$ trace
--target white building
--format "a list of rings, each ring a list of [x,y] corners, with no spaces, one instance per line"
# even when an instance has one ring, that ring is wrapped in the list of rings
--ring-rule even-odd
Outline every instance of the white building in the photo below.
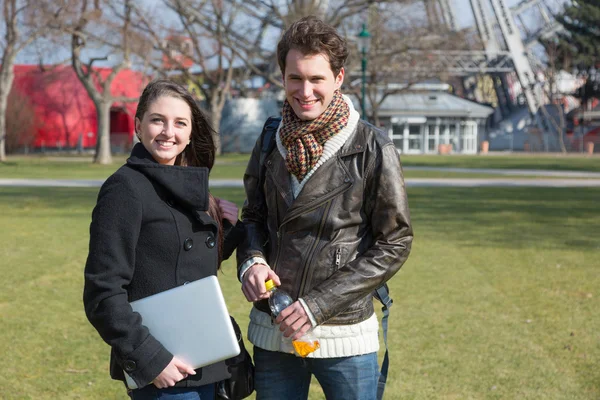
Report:
[[[456,96],[446,92],[435,91],[426,93],[402,93],[388,96],[379,107],[379,117],[382,127],[386,130],[400,152],[406,154],[437,154],[440,150],[440,145],[451,145],[451,152],[463,154],[473,154],[477,153],[482,135],[485,131],[486,120],[494,112],[493,108],[476,103]]]

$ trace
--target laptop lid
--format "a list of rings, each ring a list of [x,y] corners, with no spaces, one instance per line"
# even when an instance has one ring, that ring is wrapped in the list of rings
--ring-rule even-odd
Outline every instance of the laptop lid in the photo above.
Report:
[[[142,316],[142,324],[146,326],[151,334],[169,351],[175,356],[190,365],[195,369],[234,357],[240,353],[238,341],[234,331],[221,289],[216,276],[211,276],[135,301],[131,303],[133,310]],[[130,389],[138,388],[135,382],[125,373],[127,384]]]

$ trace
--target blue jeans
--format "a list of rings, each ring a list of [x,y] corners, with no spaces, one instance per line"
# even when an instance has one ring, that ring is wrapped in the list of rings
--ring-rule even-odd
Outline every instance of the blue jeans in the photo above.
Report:
[[[377,362],[377,353],[372,353],[364,355],[336,358],[301,358],[291,354],[268,351],[254,346],[255,378],[255,387],[257,395],[256,400],[303,400],[308,399],[309,386],[313,373],[320,384],[327,400],[376,400],[377,385],[380,373]]]
[[[152,384],[151,384],[139,389],[131,390],[130,395],[132,400],[214,400],[215,394],[215,384],[210,384],[198,387],[174,387],[162,389],[158,389]]]

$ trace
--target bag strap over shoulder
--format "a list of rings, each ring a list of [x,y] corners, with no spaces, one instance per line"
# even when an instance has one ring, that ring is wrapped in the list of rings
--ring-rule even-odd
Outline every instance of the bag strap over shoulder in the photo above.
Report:
[[[263,187],[265,180],[265,173],[266,175],[264,164],[267,157],[275,147],[276,141],[275,139],[278,126],[281,121],[281,117],[269,117],[266,122],[261,133],[261,150],[259,162],[259,188]]]
[[[382,310],[383,314],[381,323],[382,323],[383,336],[386,349],[381,368],[380,377],[378,382],[377,395],[378,400],[382,399],[386,384],[389,366],[389,362],[387,338],[388,324],[389,310],[394,302],[389,295],[389,289],[386,283],[384,284],[375,290],[375,296],[382,304]]]
[[[266,158],[274,148],[276,143],[275,138],[276,133],[279,125],[281,121],[281,117],[269,117],[264,126],[261,135],[261,142],[260,167],[262,168]]]

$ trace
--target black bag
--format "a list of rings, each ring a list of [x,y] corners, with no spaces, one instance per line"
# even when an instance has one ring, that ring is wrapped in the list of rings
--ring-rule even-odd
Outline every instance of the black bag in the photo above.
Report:
[[[231,374],[231,378],[218,382],[217,389],[216,398],[226,400],[238,400],[243,399],[251,395],[254,390],[254,367],[251,356],[247,351],[244,344],[241,330],[232,316],[231,319],[240,349],[240,354],[225,361]]]

